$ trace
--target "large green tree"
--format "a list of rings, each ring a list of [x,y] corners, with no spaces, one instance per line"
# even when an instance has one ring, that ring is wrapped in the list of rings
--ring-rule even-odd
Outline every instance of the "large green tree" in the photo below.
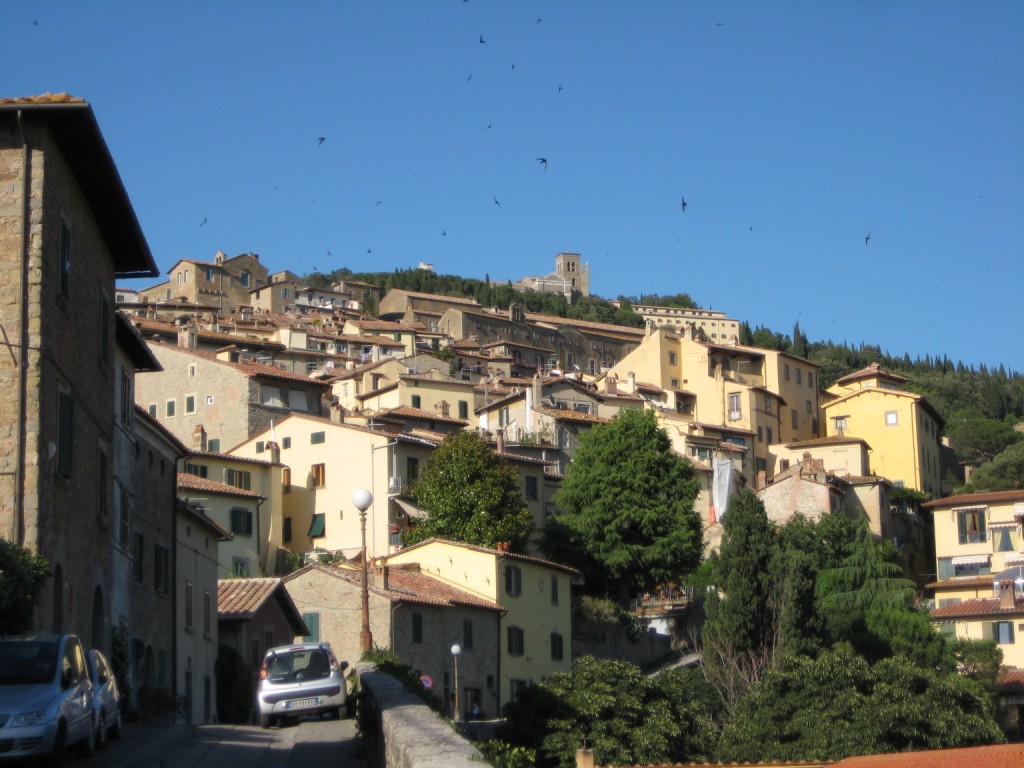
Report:
[[[834,760],[853,755],[902,751],[913,745],[917,749],[936,749],[997,743],[1005,740],[995,720],[992,702],[979,683],[954,673],[925,670],[899,655],[872,665],[843,646],[814,658],[803,656],[786,657],[747,692],[734,718],[723,728],[717,758],[728,761]]]
[[[692,465],[673,451],[667,433],[658,426],[653,413],[629,409],[609,423],[598,426],[583,436],[555,499],[560,512],[548,530],[546,540],[549,556],[577,565],[585,575],[589,589],[626,601],[629,594],[682,578],[699,564],[703,547],[700,519],[693,505],[699,489]]]
[[[965,492],[1015,490],[1024,488],[1024,439],[1009,446],[990,461],[980,466],[972,477],[971,482],[961,490]]]
[[[407,546],[430,538],[441,538],[489,547],[506,542],[513,551],[524,551],[533,529],[531,515],[523,499],[519,473],[510,463],[496,454],[482,438],[473,432],[461,431],[445,438],[425,466],[420,479],[412,488],[412,494],[419,505],[428,515],[415,526],[404,530],[403,541]]]
[[[50,574],[48,561],[40,555],[4,539],[0,539],[0,635],[16,635],[25,633],[31,629],[35,607],[42,590]]]

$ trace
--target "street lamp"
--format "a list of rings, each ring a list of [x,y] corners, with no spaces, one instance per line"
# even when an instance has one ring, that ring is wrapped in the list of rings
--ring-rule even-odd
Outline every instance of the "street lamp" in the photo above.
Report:
[[[454,719],[457,723],[462,720],[460,707],[459,688],[458,659],[462,649],[458,644],[454,644],[451,648],[451,652],[454,660],[454,690],[455,694],[454,699]]]
[[[360,488],[355,491],[352,496],[352,503],[359,511],[361,530],[362,574],[361,595],[361,606],[362,620],[360,636],[361,650],[364,654],[372,650],[372,635],[369,620],[368,569],[366,542],[366,511],[373,502],[373,495],[369,490]]]

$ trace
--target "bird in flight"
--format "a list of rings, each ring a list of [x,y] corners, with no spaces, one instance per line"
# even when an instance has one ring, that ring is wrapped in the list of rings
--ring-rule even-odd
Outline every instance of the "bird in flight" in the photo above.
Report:
[[[866,235],[865,240],[865,245],[867,246],[872,237],[871,233],[870,232]]]
[[[482,34],[479,37],[479,42],[480,44],[484,44],[486,42]]]
[[[516,67],[515,62],[513,62],[511,66],[511,69],[514,71]]]
[[[543,167],[546,171],[548,162],[546,158],[540,157],[536,158],[536,159]]]
[[[205,216],[204,218],[199,226],[201,227],[205,226],[207,222],[207,218]]]
[[[560,83],[558,86],[558,92],[561,92],[563,89],[563,87]]]
[[[467,85],[469,83],[472,77],[472,73],[470,73],[467,78],[466,81]]]
[[[684,214],[687,207],[687,202],[685,201],[685,197],[681,198],[681,207]]]
[[[384,201],[379,200],[375,203],[375,207],[379,207],[382,203]]]
[[[366,252],[369,254],[372,253],[372,249],[371,248],[367,248]]]
[[[441,231],[441,236],[446,236],[446,229],[445,229]]]
[[[324,142],[326,138],[326,137],[323,136],[319,136],[318,139],[318,145],[322,145]]]
[[[501,204],[500,203],[495,196],[492,195],[492,198],[494,202],[497,207],[501,208]]]

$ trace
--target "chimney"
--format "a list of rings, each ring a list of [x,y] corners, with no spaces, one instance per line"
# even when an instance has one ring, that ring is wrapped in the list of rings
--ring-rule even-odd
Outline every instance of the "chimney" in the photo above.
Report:
[[[335,403],[330,406],[330,415],[332,423],[345,424],[346,410],[342,405]]]
[[[629,391],[632,395],[636,393],[636,378],[635,373],[631,371],[627,376]]]
[[[270,452],[271,462],[275,464],[280,464],[280,447],[278,443],[274,441],[270,441],[266,443],[266,450]]]
[[[179,347],[186,349],[197,349],[197,327],[190,322],[179,327],[177,342]]]
[[[1015,608],[1016,602],[1016,594],[1013,580],[1008,579],[998,582],[999,598],[999,608],[1003,610]]]
[[[607,375],[605,379],[605,392],[608,394],[617,394],[617,378],[611,375]]]
[[[765,488],[767,483],[766,478],[766,471],[762,470],[757,472],[755,490],[759,491]]]
[[[192,447],[194,451],[201,452],[205,452],[207,444],[207,435],[203,426],[201,424],[194,427],[192,438]]]
[[[504,429],[497,429],[496,432],[497,445],[496,448],[497,452],[504,453],[505,449],[504,436]]]

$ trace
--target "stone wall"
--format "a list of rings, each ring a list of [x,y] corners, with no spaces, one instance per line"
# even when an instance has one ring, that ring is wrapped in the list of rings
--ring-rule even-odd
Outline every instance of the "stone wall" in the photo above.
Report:
[[[361,690],[366,694],[362,705],[370,707],[370,721],[364,731],[367,737],[367,762],[373,768],[473,768],[487,765],[479,751],[415,695],[406,691],[399,682],[389,675],[376,671],[372,665],[361,663],[357,667]]]

